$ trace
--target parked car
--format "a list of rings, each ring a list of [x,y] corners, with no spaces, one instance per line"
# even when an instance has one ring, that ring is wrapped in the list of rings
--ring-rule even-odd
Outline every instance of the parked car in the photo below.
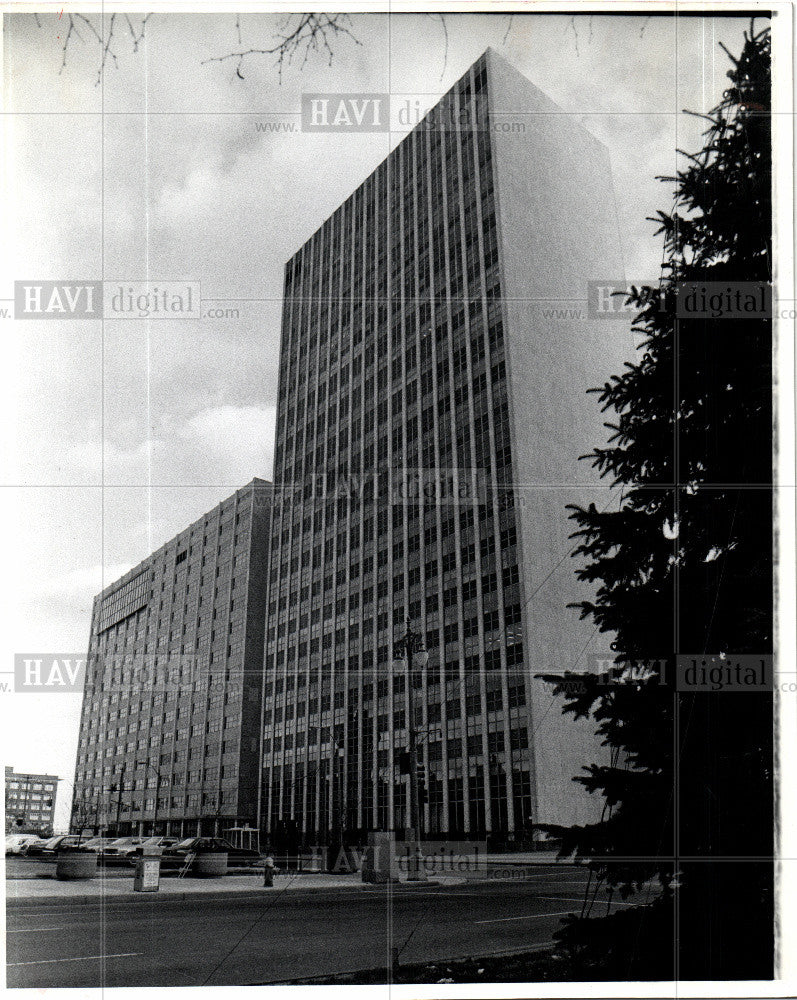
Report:
[[[178,837],[154,836],[145,839],[136,846],[133,851],[129,852],[127,857],[130,862],[134,864],[137,858],[143,854],[145,848],[160,848],[162,853],[170,850],[178,845],[180,841]]]
[[[6,836],[5,842],[5,853],[15,855],[25,855],[28,846],[42,839],[34,834],[17,834]]]
[[[102,860],[106,863],[112,863],[115,861],[126,861],[144,841],[144,837],[124,837],[111,840],[102,852]]]
[[[228,854],[228,862],[230,866],[245,865],[258,861],[261,856],[259,852],[254,850],[235,847],[223,838],[207,837],[195,837],[185,839],[163,853],[161,860],[161,867],[168,869],[180,868],[185,864],[189,856],[198,853],[222,852]]]
[[[103,837],[93,837],[82,841],[80,846],[88,850],[93,850],[101,853],[106,846],[111,842],[111,838]]]
[[[59,849],[78,846],[82,847],[87,842],[77,835],[58,835],[43,841],[38,841],[28,846],[26,853],[29,856],[38,856],[46,858],[54,858]]]
[[[26,857],[28,854],[35,855],[40,848],[46,844],[48,838],[36,837],[35,839],[25,844],[22,852]]]

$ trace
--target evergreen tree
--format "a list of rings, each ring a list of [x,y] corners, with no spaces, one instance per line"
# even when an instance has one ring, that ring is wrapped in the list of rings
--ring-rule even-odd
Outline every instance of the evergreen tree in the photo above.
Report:
[[[586,861],[597,880],[631,901],[648,902],[651,880],[659,886],[655,902],[605,918],[572,920],[558,936],[588,975],[655,978],[766,978],[772,974],[772,745],[773,701],[771,692],[689,691],[676,681],[676,656],[717,657],[766,656],[772,653],[772,321],[767,314],[700,316],[685,311],[708,281],[744,297],[771,282],[770,35],[751,23],[740,57],[731,56],[730,86],[708,118],[704,147],[671,179],[676,193],[672,210],[657,215],[665,259],[660,287],[631,288],[629,300],[638,312],[633,327],[642,337],[638,356],[598,391],[603,410],[612,412],[609,442],[586,457],[623,492],[618,511],[570,507],[581,564],[577,576],[595,587],[595,598],[577,607],[613,638],[617,675],[610,681],[588,673],[545,675],[574,717],[593,716],[611,753],[608,765],[591,764],[575,779],[606,800],[602,820],[589,826],[547,829],[561,838],[562,855]]]

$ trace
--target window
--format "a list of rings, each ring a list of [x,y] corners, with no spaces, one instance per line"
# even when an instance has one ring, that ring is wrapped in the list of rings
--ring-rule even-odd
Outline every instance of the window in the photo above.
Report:
[[[528,730],[524,728],[512,730],[510,736],[510,745],[513,750],[520,750],[527,749],[529,745],[528,738]]]
[[[517,565],[512,565],[512,566],[504,568],[503,573],[503,584],[505,588],[507,588],[519,582],[519,569]]]
[[[526,704],[525,692],[525,688],[523,684],[517,684],[509,687],[508,691],[509,707],[518,707]]]
[[[503,707],[502,691],[499,689],[496,690],[488,691],[486,693],[486,707],[488,712],[500,711]]]

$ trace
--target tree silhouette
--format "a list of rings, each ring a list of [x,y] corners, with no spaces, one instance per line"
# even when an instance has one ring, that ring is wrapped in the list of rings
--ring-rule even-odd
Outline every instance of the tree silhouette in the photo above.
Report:
[[[617,672],[609,679],[590,674],[543,675],[576,718],[592,715],[611,754],[608,765],[590,764],[576,780],[604,799],[603,817],[595,825],[545,828],[561,838],[562,854],[588,863],[593,880],[643,904],[654,895],[655,903],[599,919],[588,919],[589,905],[559,933],[559,941],[593,974],[616,978],[768,978],[773,972],[772,904],[773,843],[772,742],[772,691],[690,691],[676,671],[677,657],[709,657],[718,666],[772,654],[772,323],[766,311],[735,319],[694,313],[686,296],[711,282],[732,293],[770,287],[771,273],[770,35],[751,23],[740,57],[731,56],[730,86],[709,115],[704,147],[674,177],[675,205],[655,219],[664,238],[664,261],[660,287],[632,288],[627,300],[638,310],[633,329],[642,335],[638,358],[596,392],[610,417],[608,444],[585,457],[623,492],[618,511],[572,506],[580,579],[595,586],[595,598],[576,605],[602,631],[612,634]]]

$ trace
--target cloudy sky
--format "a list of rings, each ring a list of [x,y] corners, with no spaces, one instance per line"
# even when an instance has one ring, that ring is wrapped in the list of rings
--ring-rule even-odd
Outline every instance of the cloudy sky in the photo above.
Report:
[[[668,204],[669,190],[654,177],[674,172],[676,147],[698,149],[702,124],[680,110],[706,111],[725,87],[728,62],[718,43],[738,52],[746,20],[594,15],[447,15],[445,29],[437,17],[415,14],[351,16],[348,36],[333,39],[333,64],[321,52],[299,57],[278,76],[273,57],[248,57],[237,76],[234,62],[204,62],[239,48],[232,14],[154,14],[135,52],[129,26],[121,22],[99,87],[100,47],[84,23],[70,39],[60,74],[67,16],[18,14],[4,21],[5,87],[9,231],[3,298],[12,297],[14,279],[200,281],[203,300],[239,310],[238,320],[3,321],[7,330],[3,398],[9,409],[3,496],[11,592],[3,604],[4,669],[11,670],[13,652],[81,653],[87,646],[91,601],[95,593],[253,476],[269,477],[272,466],[283,264],[402,138],[400,133],[323,134],[300,131],[302,92],[386,92],[415,98],[430,107],[489,44],[609,147],[628,278],[656,276],[662,248],[647,217]],[[79,695],[6,695],[5,764],[65,777],[59,819],[66,824],[77,737]],[[286,20],[275,15],[247,14],[240,16],[243,48],[269,48]]]

